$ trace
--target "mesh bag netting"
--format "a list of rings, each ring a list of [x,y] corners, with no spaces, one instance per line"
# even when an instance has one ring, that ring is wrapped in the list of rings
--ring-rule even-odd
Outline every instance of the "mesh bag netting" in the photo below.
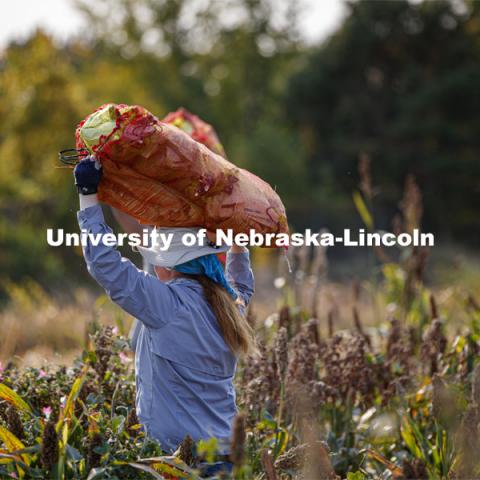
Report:
[[[98,193],[100,200],[134,217],[144,224],[166,227],[204,227],[209,230],[230,228],[236,233],[247,233],[251,228],[260,233],[288,233],[288,228],[285,209],[279,197],[267,183],[246,170],[237,167],[224,158],[224,151],[213,128],[196,116],[182,109],[169,114],[162,122],[141,106],[107,104],[99,108],[79,124],[76,131],[76,148],[87,148],[103,166],[103,174]]]

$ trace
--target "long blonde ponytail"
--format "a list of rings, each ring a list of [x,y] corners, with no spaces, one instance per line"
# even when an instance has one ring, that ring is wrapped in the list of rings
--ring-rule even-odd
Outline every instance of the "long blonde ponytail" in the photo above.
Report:
[[[217,284],[204,275],[184,275],[190,278],[197,280],[203,288],[206,300],[210,305],[217,319],[225,341],[234,354],[241,354],[254,353],[256,348],[253,328],[248,322],[245,316],[242,315],[237,304],[223,287]]]

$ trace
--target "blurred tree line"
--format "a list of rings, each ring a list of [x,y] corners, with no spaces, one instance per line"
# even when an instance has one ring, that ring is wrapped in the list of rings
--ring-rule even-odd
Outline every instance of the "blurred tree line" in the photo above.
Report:
[[[216,126],[231,161],[249,169],[276,186],[287,207],[294,228],[325,227],[335,230],[350,226],[357,220],[350,194],[358,182],[357,163],[360,155],[370,156],[376,190],[375,207],[386,229],[397,208],[406,174],[414,172],[424,194],[426,227],[441,234],[439,240],[472,241],[472,234],[479,235],[478,206],[480,165],[477,159],[480,135],[480,3],[474,1],[378,2],[371,1],[349,2],[346,18],[333,35],[320,45],[306,45],[298,20],[302,7],[296,0],[96,0],[77,0],[77,8],[88,18],[88,29],[62,46],[40,30],[23,43],[10,43],[0,58],[0,279],[17,281],[32,277],[49,286],[85,273],[79,250],[48,247],[46,240],[46,227],[77,231],[75,216],[77,201],[70,170],[58,167],[57,151],[74,145],[74,130],[77,123],[100,104],[108,102],[139,103],[160,117],[182,105]]]

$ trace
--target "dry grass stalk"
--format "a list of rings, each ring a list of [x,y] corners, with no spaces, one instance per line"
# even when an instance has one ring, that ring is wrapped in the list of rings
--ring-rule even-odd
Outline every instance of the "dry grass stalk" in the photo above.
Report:
[[[245,429],[246,419],[244,413],[240,413],[236,415],[233,423],[233,427],[231,443],[231,452],[230,457],[235,469],[237,470],[242,467],[244,461],[245,453],[246,430]]]
[[[304,284],[308,267],[308,263],[310,251],[310,247],[306,245],[303,245],[295,248],[293,252],[294,262],[294,282],[295,304],[300,307],[304,306]]]
[[[320,293],[320,288],[322,284],[326,283],[328,268],[328,262],[326,254],[326,247],[317,247],[314,249],[313,258],[311,264],[312,293],[311,306],[312,317],[318,318],[318,313]],[[321,230],[320,234],[324,233],[326,230]]]
[[[262,464],[266,477],[267,480],[277,480],[277,476],[275,470],[272,456],[271,455],[267,450],[263,450],[261,456],[261,460]]]
[[[364,330],[357,307],[355,305],[353,308],[353,315],[354,323],[355,327],[358,332],[364,339],[371,350],[372,348],[372,343],[371,338]]]
[[[352,283],[352,293],[353,301],[356,305],[359,302],[360,298],[360,293],[361,289],[360,286],[360,282],[357,280],[359,279],[354,279]]]
[[[438,310],[436,300],[433,294],[431,294],[429,298],[430,307],[432,320],[438,318]]]
[[[421,192],[413,175],[408,175],[406,179],[403,198],[400,204],[400,207],[402,211],[404,222],[404,231],[411,233],[415,229],[420,227],[421,220],[423,213],[423,205]]]
[[[399,320],[397,319],[391,319],[391,327],[388,334],[386,351],[387,365],[390,368],[395,362],[402,367],[404,376],[408,377],[410,376],[411,362],[412,356],[414,352],[414,345],[411,340],[410,331],[404,331]]]
[[[328,337],[333,337],[334,331],[334,313],[332,309],[331,308],[328,312],[327,318],[328,326]]]
[[[422,339],[421,356],[424,361],[430,368],[430,375],[433,375],[439,371],[439,362],[441,361],[441,357],[445,350],[447,344],[447,340],[443,332],[443,323],[440,319],[436,318],[424,333]]]
[[[287,331],[285,327],[281,327],[278,331],[275,340],[275,345],[274,349],[278,374],[280,381],[284,381],[287,370],[288,364],[288,336]]]
[[[370,168],[371,163],[371,159],[369,155],[365,153],[361,153],[359,158],[358,169],[360,180],[359,186],[361,191],[365,196],[368,200],[372,200],[374,193],[372,183],[371,169]]]
[[[280,328],[284,327],[287,331],[289,339],[290,338],[291,330],[291,318],[290,309],[288,305],[285,305],[280,309],[279,314],[279,328]]]
[[[404,293],[406,305],[414,298],[417,286],[423,282],[423,278],[429,253],[429,249],[426,247],[413,247],[411,254],[405,262],[405,269],[407,273],[407,277],[405,281]]]
[[[312,318],[307,322],[305,328],[308,333],[310,337],[311,342],[315,343],[318,346],[320,346],[320,342],[319,325],[318,319]]]

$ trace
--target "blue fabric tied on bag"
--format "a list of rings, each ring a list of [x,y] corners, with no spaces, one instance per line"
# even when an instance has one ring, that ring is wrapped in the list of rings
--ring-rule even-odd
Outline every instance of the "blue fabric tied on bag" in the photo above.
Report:
[[[226,279],[222,265],[216,254],[211,254],[199,257],[182,264],[176,265],[173,269],[182,273],[196,275],[204,275],[227,290],[231,297],[236,300],[238,296],[237,294]]]

